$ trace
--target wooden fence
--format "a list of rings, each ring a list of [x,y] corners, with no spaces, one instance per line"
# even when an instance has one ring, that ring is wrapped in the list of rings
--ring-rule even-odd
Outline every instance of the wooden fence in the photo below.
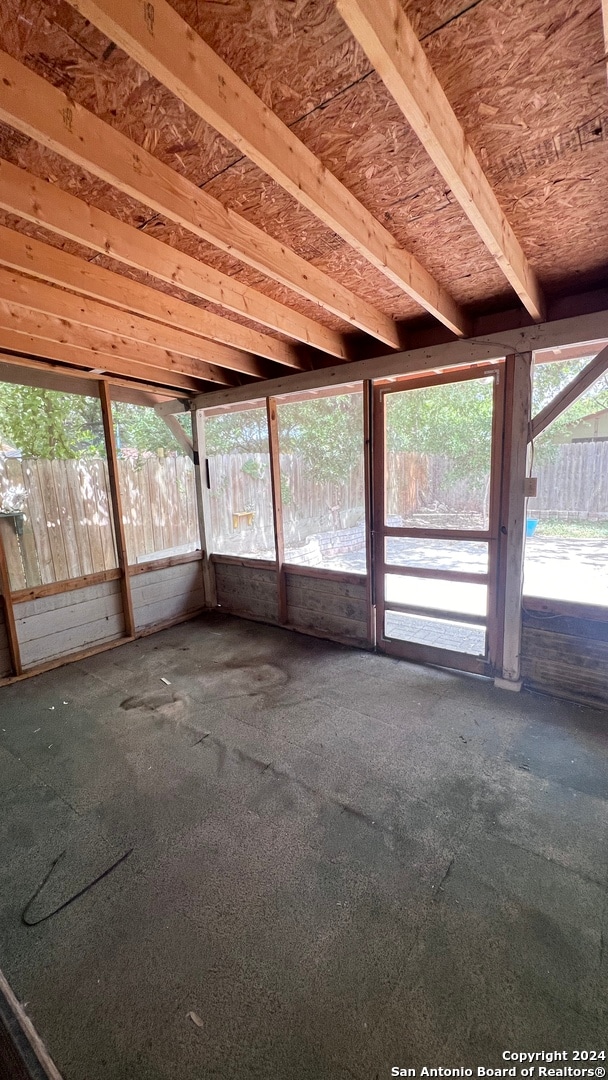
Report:
[[[538,459],[533,470],[538,479],[538,496],[529,502],[529,512],[531,516],[600,519],[608,518],[608,442],[580,443],[564,444],[548,449],[552,455],[548,460]]]
[[[274,552],[273,518],[268,454],[226,454],[209,457],[211,528],[215,550],[223,553],[268,555]],[[314,482],[303,459],[294,455],[281,455],[281,483],[286,544],[295,544],[313,533],[349,527],[364,517],[364,490],[363,463],[355,467],[344,484]]]
[[[13,590],[74,578],[117,566],[105,459],[64,460],[0,459],[0,508],[4,491],[22,486],[28,493],[23,516],[0,515]],[[187,457],[178,456],[135,455],[118,461],[129,562],[134,563],[197,548],[199,539],[193,465]],[[209,458],[211,490],[211,528],[215,551],[255,554],[273,553],[274,542],[268,454],[228,454]],[[313,534],[351,528],[363,520],[364,506],[363,464],[356,465],[345,484],[315,483],[302,459],[293,455],[280,455],[286,544],[294,546]],[[608,443],[579,443],[556,447],[550,460],[536,464],[539,496],[530,502],[530,513],[540,516],[608,517]],[[452,507],[470,513],[479,500],[479,491],[469,490],[465,482],[447,484],[447,459],[419,454],[390,453],[387,466],[388,513],[399,518],[450,499]]]
[[[104,459],[59,460],[0,458],[0,501],[9,488],[25,488],[27,495],[22,515],[0,515],[0,520],[13,590],[74,578],[116,567],[116,558],[107,466]],[[144,455],[118,460],[128,556],[131,563],[195,548],[199,543],[193,466],[188,458],[170,455],[165,458]]]

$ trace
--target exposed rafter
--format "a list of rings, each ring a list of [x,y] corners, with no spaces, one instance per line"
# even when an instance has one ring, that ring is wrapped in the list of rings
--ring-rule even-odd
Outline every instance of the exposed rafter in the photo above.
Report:
[[[201,382],[181,373],[164,372],[160,369],[149,366],[135,364],[120,357],[110,357],[98,352],[94,353],[87,349],[63,340],[59,341],[50,337],[51,329],[47,324],[47,337],[6,327],[7,317],[6,309],[3,305],[0,309],[0,349],[26,354],[44,361],[54,361],[70,365],[81,370],[85,374],[96,371],[96,379],[101,374],[105,376],[111,372],[113,377],[124,377],[180,389],[186,392],[200,392]],[[61,333],[61,329],[56,326],[57,338]],[[31,320],[35,324],[36,316],[31,316]]]
[[[105,332],[109,332],[154,348],[167,350],[191,358],[190,373],[206,378],[202,371],[216,365],[256,377],[267,377],[268,364],[249,355],[212,342],[205,342],[191,334],[177,330],[85,297],[57,288],[39,280],[25,277],[0,267],[0,298],[36,311],[54,315]],[[215,369],[220,378],[213,381],[222,381],[219,367]]]
[[[538,320],[543,319],[544,301],[538,281],[486,177],[406,15],[398,0],[336,0],[338,10],[378,73],[481,238],[491,252],[531,316]]]
[[[256,346],[254,351],[280,363],[300,369],[311,366],[302,363],[294,347],[265,336],[181,301],[52,246],[0,225],[0,265],[25,273],[119,308],[134,312],[144,317],[187,333],[193,349],[206,353],[210,349],[208,338],[218,341],[233,336],[232,345],[244,350],[249,346]],[[229,353],[213,358],[231,368],[250,374],[265,374],[263,365],[237,355],[236,359]]]
[[[230,210],[158,159],[4,52],[0,52],[0,119],[199,237],[211,243],[362,330],[394,347],[399,345],[399,331],[396,322],[239,215]]]
[[[168,385],[174,385],[175,376],[193,378],[224,386],[239,385],[240,381],[236,374],[165,350],[155,348],[120,336],[107,331],[101,331],[60,315],[33,311],[25,298],[21,296],[17,302],[7,301],[0,296],[0,326],[7,330],[32,335],[37,338],[54,342],[60,345],[67,344],[86,351],[85,367],[91,368],[98,367],[121,374],[130,374],[118,366],[123,360],[139,368],[143,365],[147,371],[145,378],[162,381]],[[0,270],[0,275],[8,273]],[[154,368],[154,375],[149,374]]]
[[[155,0],[153,20],[149,16],[148,5],[117,0],[69,0],[73,6],[202,118],[228,139],[290,194],[340,236],[394,283],[458,335],[465,334],[467,318],[448,292],[437,283],[413,255],[400,247],[392,235],[198,35],[165,0]]]
[[[150,274],[197,297],[202,298],[338,358],[348,359],[348,344],[343,336],[209,266],[92,206],[55,185],[40,179],[10,163],[0,159],[0,207],[29,221],[44,226],[59,236],[75,241],[125,264]],[[269,358],[288,364],[289,346],[284,345],[280,361],[278,353]],[[273,341],[269,348],[279,348],[281,343]]]
[[[36,385],[65,392],[81,392],[86,394],[91,392],[91,382],[99,382],[100,373],[84,370],[71,370],[47,355],[46,359],[38,358],[36,351],[26,350],[32,355],[17,355],[18,351],[24,351],[23,340],[18,348],[3,345],[5,332],[0,330],[0,380],[18,382],[27,385]],[[176,400],[175,390],[143,381],[134,381],[116,376],[104,376],[112,387],[112,395],[115,399],[155,407],[170,402],[174,409]]]

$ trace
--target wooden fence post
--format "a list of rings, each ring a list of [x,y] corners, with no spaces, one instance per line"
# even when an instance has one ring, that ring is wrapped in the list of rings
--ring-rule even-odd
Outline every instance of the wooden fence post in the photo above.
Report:
[[[209,533],[211,521],[205,438],[205,424],[203,411],[199,409],[193,409],[191,414],[192,418],[192,432],[193,456],[199,529],[202,555],[203,559],[202,566],[206,606],[210,608],[217,608],[217,595],[215,569],[209,558]]]
[[[505,688],[519,690],[521,686],[520,672],[522,621],[523,567],[526,510],[525,487],[528,438],[531,409],[532,352],[507,356],[505,363],[505,419],[503,449],[502,490],[500,524],[500,556],[501,562],[498,613],[503,622],[502,675],[495,680],[497,685]]]
[[[114,525],[117,560],[121,575],[121,588],[126,636],[133,637],[135,633],[135,622],[130,583],[122,508],[115,437],[113,423],[109,382],[100,379],[99,390],[108,466],[112,512]]]
[[[275,541],[275,551],[277,567],[278,613],[279,624],[287,624],[287,604],[286,585],[284,565],[284,538],[280,464],[280,456],[276,398],[267,398],[267,414],[273,513]]]

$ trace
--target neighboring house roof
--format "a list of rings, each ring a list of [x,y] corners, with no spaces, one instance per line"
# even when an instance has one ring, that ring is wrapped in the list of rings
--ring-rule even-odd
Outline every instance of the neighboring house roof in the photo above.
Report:
[[[566,442],[585,440],[603,440],[608,439],[608,408],[589,414],[574,421],[563,431],[559,441]]]

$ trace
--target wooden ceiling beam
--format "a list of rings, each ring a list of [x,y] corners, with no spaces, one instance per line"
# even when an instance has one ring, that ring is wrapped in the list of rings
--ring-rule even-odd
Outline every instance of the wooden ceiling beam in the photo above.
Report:
[[[225,338],[232,336],[231,326],[236,331],[232,345],[244,350],[248,346],[257,346],[256,352],[263,348],[268,358],[301,370],[311,367],[301,361],[295,348],[240,326],[172,297],[28,236],[0,225],[0,265],[19,271],[110,305],[133,312],[145,318],[187,333],[193,350],[207,354],[209,337],[218,342],[218,332]],[[217,360],[249,374],[264,374],[264,367],[254,360],[241,363],[241,354],[237,352],[237,366],[220,354]],[[225,323],[228,329],[221,327]]]
[[[439,285],[412,254],[400,247],[392,235],[198,35],[165,0],[155,0],[153,20],[149,19],[149,6],[143,3],[126,3],[122,0],[69,0],[75,8],[206,122],[211,125],[306,208],[341,237],[381,272],[457,335],[465,335],[467,327],[466,316],[448,292]]]
[[[47,353],[42,352],[42,348],[51,344],[32,338],[40,352],[40,358],[25,345],[24,340],[27,336],[0,329],[0,381],[22,382],[26,385],[37,385],[68,392],[96,395],[98,389],[91,384],[98,382],[101,374],[79,369],[72,371]],[[153,407],[175,401],[175,389],[161,386],[143,381],[134,381],[116,376],[103,376],[113,388],[119,388],[121,395],[117,400],[128,400],[136,404],[147,404]],[[10,342],[18,338],[22,339],[17,346],[5,344],[5,340]],[[19,351],[30,355],[18,355]]]
[[[202,239],[212,244],[390,346],[399,347],[400,335],[396,322],[238,214],[229,209],[114,128],[72,100],[65,94],[4,52],[0,52],[0,119]]]
[[[116,374],[144,378],[190,389],[193,381],[200,380],[224,386],[235,386],[240,384],[239,377],[233,373],[214,368],[165,350],[159,350],[105,331],[100,331],[52,314],[33,311],[26,302],[13,303],[0,298],[0,325],[3,329],[63,345],[70,345],[84,353],[83,367],[96,368]]]
[[[344,360],[349,359],[348,342],[344,336],[301,314],[134,227],[118,220],[49,182],[39,178],[0,158],[0,208],[48,229],[57,235],[86,246],[94,251],[152,275],[197,297],[211,302],[328,354]],[[284,351],[268,358],[290,365],[286,357],[291,354]],[[289,345],[274,341],[271,348],[289,349]]]
[[[197,397],[194,404],[199,408],[223,406],[243,401],[262,401],[268,396],[274,397],[319,387],[340,386],[347,382],[369,379],[383,379],[411,374],[433,374],[448,368],[459,368],[486,361],[499,360],[510,354],[559,347],[583,341],[594,342],[604,340],[608,316],[605,296],[602,308],[571,317],[553,319],[547,322],[523,327],[506,327],[468,339],[418,347],[405,351],[318,370],[294,374],[266,382],[255,382],[227,390],[214,390]]]
[[[539,283],[453,110],[399,1],[394,0],[336,0],[339,12],[371,62],[479,235],[498,263],[506,277],[533,318],[542,321],[545,305]]]
[[[236,371],[255,377],[263,377],[268,369],[267,363],[233,349],[210,342],[205,342],[191,334],[173,329],[85,297],[57,288],[37,279],[29,278],[0,267],[0,298],[36,311],[56,316],[84,326],[117,335],[152,348],[166,350],[190,359],[189,373],[208,379],[205,370],[217,376],[210,381],[226,381],[220,365],[228,371]]]

